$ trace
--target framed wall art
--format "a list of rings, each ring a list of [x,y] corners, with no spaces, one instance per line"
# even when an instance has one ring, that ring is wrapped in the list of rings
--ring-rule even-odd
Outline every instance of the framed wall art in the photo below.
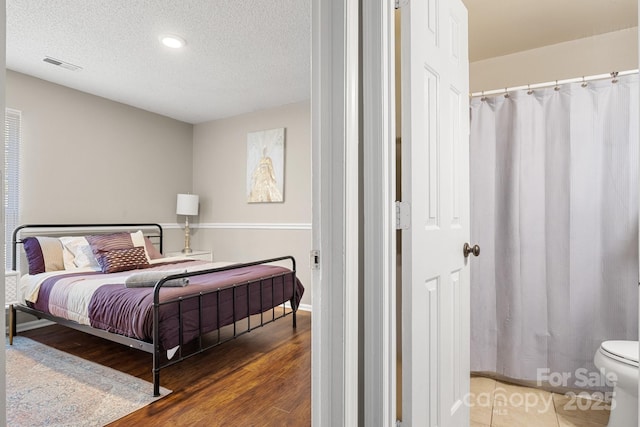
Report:
[[[268,203],[284,201],[284,158],[285,128],[277,128],[263,131],[251,132],[247,134],[247,203]]]

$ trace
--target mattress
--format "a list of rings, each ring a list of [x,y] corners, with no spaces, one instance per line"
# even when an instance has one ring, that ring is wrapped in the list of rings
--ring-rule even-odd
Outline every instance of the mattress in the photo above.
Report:
[[[141,271],[200,272],[228,265],[230,263],[213,263],[195,260],[166,259],[148,268],[114,273],[104,273],[83,269],[76,271],[65,270],[24,276],[21,280],[21,291],[26,304],[40,311],[85,325],[144,341],[153,342],[153,309],[154,287],[140,287],[130,288],[125,286],[128,277]],[[287,302],[297,307],[304,291],[302,284],[295,278],[295,301],[294,296],[294,274],[288,269],[277,265],[262,264],[253,266],[195,275],[188,278],[188,284],[183,287],[164,287],[160,289],[159,332],[161,348],[166,350],[187,343],[202,334],[214,331],[235,321],[261,312]]]

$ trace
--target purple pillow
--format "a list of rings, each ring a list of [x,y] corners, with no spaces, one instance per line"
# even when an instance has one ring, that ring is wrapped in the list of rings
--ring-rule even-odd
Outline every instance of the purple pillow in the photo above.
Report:
[[[149,263],[143,246],[134,247],[130,233],[120,232],[116,233],[86,236],[102,272],[109,273],[147,267]],[[142,258],[139,257],[141,252]]]
[[[90,245],[94,254],[97,258],[100,253],[117,249],[134,248],[130,233],[120,232],[118,233],[102,234],[85,236]]]
[[[145,243],[145,247],[148,255],[151,260],[163,258],[163,256],[156,248],[149,238],[145,236],[144,239]]]
[[[23,240],[23,246],[25,251],[29,269],[29,275],[37,274],[50,271],[55,271],[64,270],[63,251],[63,247],[59,239],[51,237],[28,237]]]

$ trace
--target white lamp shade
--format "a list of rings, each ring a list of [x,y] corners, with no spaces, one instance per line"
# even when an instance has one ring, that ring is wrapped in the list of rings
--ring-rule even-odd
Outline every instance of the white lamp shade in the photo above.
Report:
[[[198,214],[199,196],[191,194],[177,194],[177,207],[176,212],[178,215],[182,215],[193,216]]]

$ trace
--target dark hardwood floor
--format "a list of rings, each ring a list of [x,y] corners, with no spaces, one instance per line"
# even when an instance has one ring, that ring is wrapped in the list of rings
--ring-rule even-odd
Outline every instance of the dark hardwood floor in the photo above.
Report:
[[[311,422],[311,313],[299,311],[297,329],[292,329],[291,316],[278,321],[161,371],[161,385],[174,391],[167,396],[111,424],[115,426],[149,425],[162,426],[309,426]],[[152,382],[151,364],[152,355],[60,326],[54,325],[20,334],[44,344]]]

